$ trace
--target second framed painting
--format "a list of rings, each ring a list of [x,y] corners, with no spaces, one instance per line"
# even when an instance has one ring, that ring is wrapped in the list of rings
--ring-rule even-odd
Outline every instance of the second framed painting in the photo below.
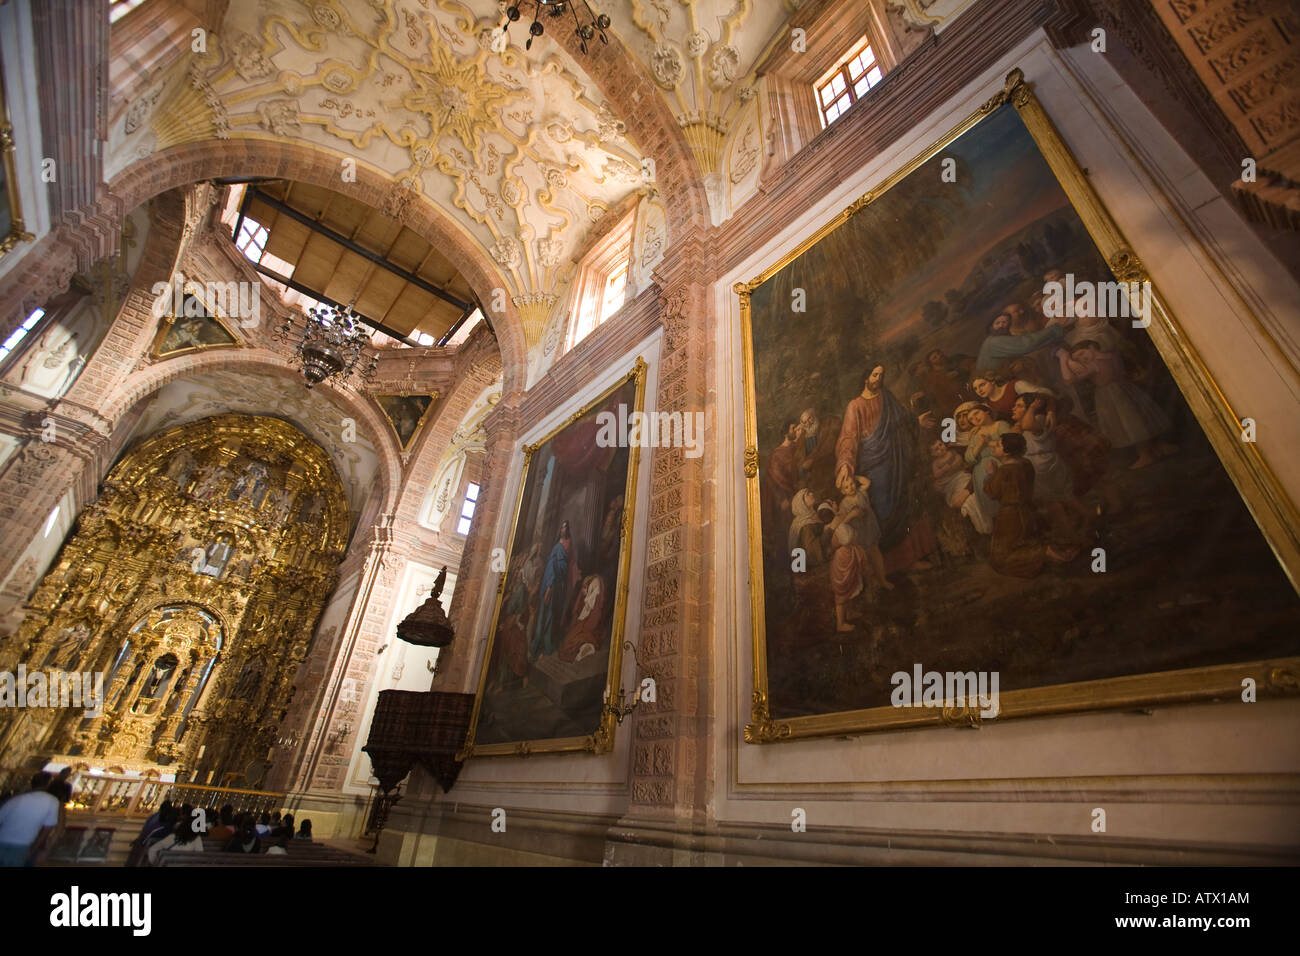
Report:
[[[610,440],[609,420],[625,421],[643,409],[646,365],[640,358],[626,376],[535,444],[525,446],[522,480],[472,717],[462,757],[574,751],[601,753],[612,749],[616,723],[608,702],[616,694],[621,667],[639,450],[638,443]]]

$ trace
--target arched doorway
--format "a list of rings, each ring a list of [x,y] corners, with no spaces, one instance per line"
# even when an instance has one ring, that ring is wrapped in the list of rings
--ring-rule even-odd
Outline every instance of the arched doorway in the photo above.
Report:
[[[0,766],[16,767],[48,760],[110,762],[141,773],[162,768],[185,781],[256,784],[243,773],[249,766],[263,766],[294,691],[292,677],[303,658],[347,544],[350,522],[343,487],[326,452],[294,426],[278,419],[248,415],[218,415],[155,434],[131,451],[111,470],[99,499],[85,509],[54,566],[36,591],[18,635],[0,651],[0,669],[43,674],[49,686],[75,679],[86,692],[75,707],[54,698],[16,712],[0,725]]]

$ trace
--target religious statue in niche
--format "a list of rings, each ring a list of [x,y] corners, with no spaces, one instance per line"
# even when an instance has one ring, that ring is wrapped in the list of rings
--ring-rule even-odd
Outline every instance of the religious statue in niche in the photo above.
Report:
[[[65,670],[75,670],[80,661],[80,657],[92,635],[91,629],[84,623],[79,623],[72,627],[65,628],[57,642],[52,646],[44,662],[44,667],[54,667]]]
[[[232,695],[233,699],[247,701],[252,699],[259,688],[262,676],[260,664],[256,661],[248,661],[242,669],[237,679]]]
[[[211,466],[204,470],[200,479],[194,490],[194,496],[200,500],[207,502],[213,501],[219,493],[221,488],[230,478],[230,470],[223,466],[219,465]]]
[[[292,509],[293,495],[287,488],[272,488],[269,492],[267,497],[270,502],[269,513],[273,521],[277,524],[282,524],[287,521]]]
[[[192,453],[185,449],[180,449],[173,455],[165,473],[165,477],[174,482],[180,491],[184,491],[188,484],[189,480],[195,469],[195,464]]]
[[[233,545],[227,541],[220,540],[209,543],[205,548],[194,548],[194,569],[196,573],[215,578],[220,578],[223,574],[233,552]]]
[[[171,654],[167,654],[157,660],[149,671],[131,708],[133,713],[145,716],[152,716],[158,710],[179,664],[178,658]]]
[[[260,461],[253,461],[241,475],[235,481],[227,495],[228,500],[238,502],[246,498],[251,499],[254,508],[259,508],[266,494],[269,477],[268,467]]]
[[[313,524],[318,523],[322,516],[324,508],[324,500],[318,495],[313,494],[303,499],[300,506],[297,520],[301,523]]]

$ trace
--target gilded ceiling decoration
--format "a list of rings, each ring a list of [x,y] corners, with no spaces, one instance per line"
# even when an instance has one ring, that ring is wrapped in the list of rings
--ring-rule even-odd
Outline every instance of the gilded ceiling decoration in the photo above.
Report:
[[[528,53],[511,44],[501,53],[491,51],[491,34],[502,16],[493,0],[377,0],[369,3],[266,1],[229,5],[218,39],[167,78],[151,120],[112,130],[107,174],[110,178],[135,158],[175,144],[215,137],[273,137],[306,141],[384,171],[406,200],[418,194],[449,211],[500,267],[523,314],[530,344],[539,342],[548,312],[570,277],[591,226],[634,191],[649,192],[637,148],[626,139],[624,125],[570,57],[549,36],[538,40]],[[339,192],[348,189],[341,167]]]
[[[0,669],[102,674],[102,693],[95,707],[32,707],[6,713],[0,726],[0,761],[9,766],[51,755],[137,769],[163,765],[181,773],[198,772],[202,783],[254,778],[265,762],[294,690],[290,681],[307,652],[314,628],[348,542],[347,504],[327,454],[295,428],[276,419],[223,415],[154,435],[126,456],[109,474],[100,497],[80,514],[77,529],[29,601],[30,611],[16,635],[0,647]]]

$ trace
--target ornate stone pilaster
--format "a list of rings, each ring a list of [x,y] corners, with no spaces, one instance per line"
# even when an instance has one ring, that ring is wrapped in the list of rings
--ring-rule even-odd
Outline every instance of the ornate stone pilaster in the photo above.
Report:
[[[392,602],[399,573],[406,559],[394,551],[389,516],[383,516],[375,529],[357,593],[353,600],[338,653],[312,730],[301,751],[303,758],[296,775],[296,789],[338,789],[343,785],[361,721],[360,704],[370,677],[370,666],[382,636],[382,628]],[[344,694],[344,682],[349,680],[350,693]]]
[[[635,833],[638,824],[671,820],[682,841],[672,850],[620,841],[606,844],[607,863],[700,863],[688,847],[689,836],[707,828],[711,782],[709,714],[711,547],[707,537],[714,505],[708,478],[715,441],[706,435],[704,457],[688,459],[681,448],[655,448],[650,464],[651,492],[644,571],[645,583],[639,641],[640,657],[657,677],[657,702],[637,708],[630,726],[633,735],[631,800],[628,811],[616,830],[621,834]],[[677,242],[655,276],[660,287],[664,344],[653,408],[657,412],[705,413],[705,428],[709,428],[713,409],[711,328],[714,322],[707,278],[713,261],[705,237],[693,232]]]
[[[509,475],[518,434],[521,394],[514,393],[503,398],[484,421],[485,455],[478,509],[463,550],[458,580],[449,615],[456,632],[456,639],[440,653],[437,676],[433,684],[433,690],[472,693],[476,691],[478,674],[474,667],[477,649],[486,635],[474,633],[473,627],[475,614],[485,593],[499,586],[503,578],[490,570],[491,549],[505,546],[508,531],[501,529],[502,510],[513,508],[513,502],[504,501],[506,480]]]

